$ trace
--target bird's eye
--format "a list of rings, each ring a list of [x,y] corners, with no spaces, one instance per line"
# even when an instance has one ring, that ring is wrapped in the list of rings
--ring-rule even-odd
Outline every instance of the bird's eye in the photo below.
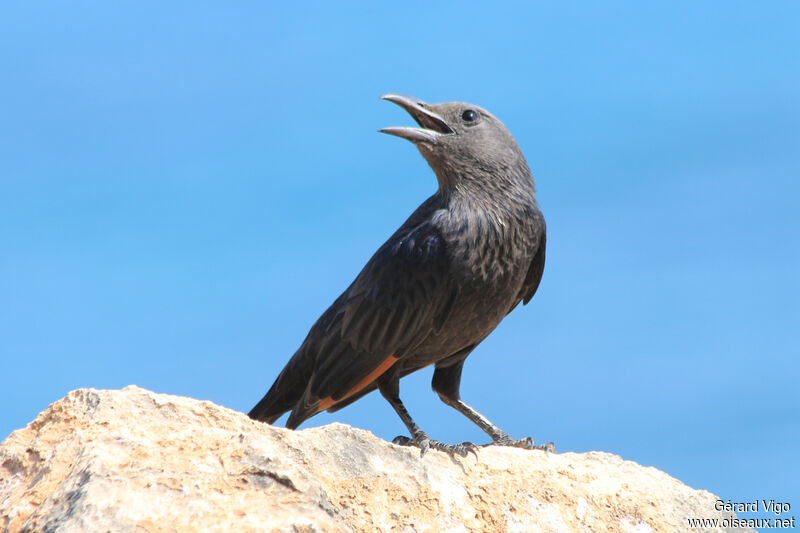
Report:
[[[461,117],[464,121],[469,122],[473,122],[478,119],[478,115],[474,110],[470,109],[467,109],[462,113]]]

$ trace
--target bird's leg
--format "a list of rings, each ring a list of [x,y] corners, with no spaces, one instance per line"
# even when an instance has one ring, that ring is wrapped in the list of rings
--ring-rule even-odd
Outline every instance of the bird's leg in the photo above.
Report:
[[[550,451],[555,451],[554,444],[551,442],[539,445],[534,444],[533,438],[529,437],[521,439],[515,439],[510,436],[504,431],[490,421],[483,415],[459,399],[451,399],[440,395],[440,398],[448,405],[454,408],[463,414],[477,425],[492,438],[494,444],[498,445]]]
[[[436,440],[430,439],[426,433],[419,428],[410,415],[399,397],[399,380],[395,378],[391,383],[379,385],[379,389],[384,398],[390,403],[407,428],[412,437],[399,436],[394,439],[393,443],[403,445],[416,446],[420,448],[420,456],[424,456],[427,451],[432,448],[449,453],[464,456],[471,452],[476,455],[476,447],[474,444],[467,442],[459,444],[448,444]]]
[[[432,386],[444,403],[462,413],[492,438],[494,444],[498,445],[550,451],[556,451],[552,442],[536,446],[532,438],[514,439],[483,415],[462,401],[459,394],[461,372],[463,365],[463,360],[448,367],[436,367],[433,378]]]

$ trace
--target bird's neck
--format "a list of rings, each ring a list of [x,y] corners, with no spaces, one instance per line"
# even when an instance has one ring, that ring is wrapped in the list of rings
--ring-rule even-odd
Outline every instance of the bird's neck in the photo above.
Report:
[[[513,214],[538,208],[533,180],[524,158],[520,163],[506,167],[500,167],[476,173],[474,169],[444,168],[437,169],[436,173],[439,184],[438,194],[443,204],[455,206],[469,211],[484,212],[491,216]]]

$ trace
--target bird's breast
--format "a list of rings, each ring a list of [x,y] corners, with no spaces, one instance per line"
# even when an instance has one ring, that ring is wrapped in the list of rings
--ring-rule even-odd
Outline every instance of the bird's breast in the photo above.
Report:
[[[535,253],[537,239],[535,227],[522,216],[509,216],[503,217],[478,214],[462,218],[460,225],[453,225],[446,237],[452,270],[451,281],[458,293],[452,317],[448,321],[455,329],[468,325],[475,335],[481,338],[489,333],[505,316],[517,298],[531,261]]]
[[[537,236],[533,218],[523,213],[507,213],[489,210],[475,210],[464,213],[452,215],[443,233],[447,246],[454,275],[465,283],[473,282],[491,288],[497,285],[506,286],[518,277],[520,284],[536,248]]]

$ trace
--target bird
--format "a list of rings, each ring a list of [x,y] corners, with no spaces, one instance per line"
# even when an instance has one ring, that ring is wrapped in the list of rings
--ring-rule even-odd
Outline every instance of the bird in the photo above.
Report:
[[[460,382],[465,359],[519,303],[527,304],[538,290],[545,263],[546,224],[537,200],[532,174],[522,151],[505,125],[482,107],[462,102],[431,104],[402,94],[384,94],[379,98],[400,105],[420,127],[388,127],[377,131],[411,141],[435,173],[439,186],[378,249],[352,283],[318,319],[263,398],[251,410],[248,417],[271,424],[288,411],[287,428],[293,429],[321,411],[337,411],[377,389],[401,419],[411,436],[398,436],[393,443],[418,447],[422,456],[431,448],[464,456],[477,450],[475,443],[448,444],[431,438],[415,422],[400,399],[399,378],[434,364],[432,387],[444,403],[466,416],[492,438],[492,444],[532,449],[554,450],[552,443],[537,446],[531,438],[514,439],[460,398]]]

